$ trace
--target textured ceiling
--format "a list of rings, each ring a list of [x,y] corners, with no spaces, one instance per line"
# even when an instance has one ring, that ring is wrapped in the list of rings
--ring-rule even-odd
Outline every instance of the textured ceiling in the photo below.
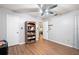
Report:
[[[34,16],[39,14],[39,7],[35,4],[0,4],[0,7],[8,9],[19,13],[28,13]],[[78,10],[79,9],[79,5],[77,4],[57,4],[59,5],[55,8],[50,10],[57,13],[58,14],[62,14],[67,13],[71,11]]]

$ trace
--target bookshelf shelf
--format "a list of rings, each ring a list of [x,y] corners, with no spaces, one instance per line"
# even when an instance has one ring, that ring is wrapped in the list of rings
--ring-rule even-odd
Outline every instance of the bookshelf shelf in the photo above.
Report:
[[[36,27],[35,22],[32,22],[28,21],[26,22],[25,23],[25,42],[28,43],[32,43],[36,42]]]

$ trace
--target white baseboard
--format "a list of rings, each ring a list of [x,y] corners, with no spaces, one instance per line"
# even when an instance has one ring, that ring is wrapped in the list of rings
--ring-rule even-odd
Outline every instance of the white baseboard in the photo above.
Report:
[[[24,42],[20,42],[19,45],[24,44],[26,43]]]
[[[64,43],[52,40],[48,40],[50,41],[63,45],[74,48],[73,46],[65,44]]]

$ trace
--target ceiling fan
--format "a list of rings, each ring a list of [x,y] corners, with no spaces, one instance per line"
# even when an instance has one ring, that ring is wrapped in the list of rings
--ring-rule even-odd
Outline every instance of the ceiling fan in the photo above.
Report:
[[[57,4],[38,4],[38,5],[40,9],[41,16],[49,15],[53,15],[54,14],[55,16],[58,15],[50,10],[58,6]]]

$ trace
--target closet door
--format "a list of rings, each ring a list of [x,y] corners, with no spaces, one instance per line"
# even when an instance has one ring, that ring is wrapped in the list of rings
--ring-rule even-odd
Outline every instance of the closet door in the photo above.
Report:
[[[19,42],[19,23],[18,25],[19,21],[19,17],[14,15],[8,14],[7,17],[7,37],[8,45],[11,46],[15,45],[19,43],[18,40]]]

